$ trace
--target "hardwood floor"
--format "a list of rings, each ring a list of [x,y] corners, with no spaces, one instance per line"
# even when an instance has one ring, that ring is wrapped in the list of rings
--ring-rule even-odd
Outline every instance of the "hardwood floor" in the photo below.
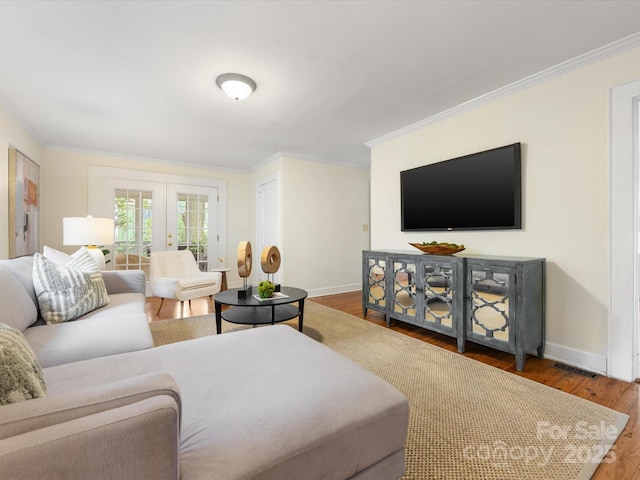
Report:
[[[518,372],[515,367],[515,356],[468,342],[464,355],[487,364],[591,401],[628,415],[630,420],[611,450],[616,461],[600,464],[591,480],[640,480],[640,384],[623,382],[599,375],[592,378],[554,367],[554,361],[527,356],[524,372]],[[458,352],[455,339],[400,322],[394,321],[390,329],[451,351]],[[308,300],[351,314],[364,319],[361,303],[361,291],[349,293],[312,298]],[[166,300],[159,315],[155,315],[161,301],[156,298],[148,298],[146,307],[147,315],[151,321],[175,318],[179,315],[179,303]],[[198,299],[193,301],[190,308],[185,304],[184,317],[207,314],[212,311],[206,299]],[[366,320],[381,325],[386,325],[383,314],[369,310]]]

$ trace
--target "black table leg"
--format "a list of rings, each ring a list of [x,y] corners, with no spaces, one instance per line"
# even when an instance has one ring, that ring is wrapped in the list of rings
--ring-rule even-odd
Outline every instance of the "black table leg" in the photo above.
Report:
[[[303,330],[303,326],[304,306],[304,299],[300,299],[302,300],[299,300],[299,331],[302,332]]]
[[[222,317],[221,315],[222,311],[222,304],[218,302],[214,302],[215,306],[216,327],[217,334],[221,334],[221,325]]]

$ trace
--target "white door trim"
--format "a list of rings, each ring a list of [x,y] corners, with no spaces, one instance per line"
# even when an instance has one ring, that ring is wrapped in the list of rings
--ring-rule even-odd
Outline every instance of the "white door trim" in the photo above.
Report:
[[[276,224],[277,238],[272,239],[271,243],[277,246],[282,256],[284,247],[282,244],[282,233],[281,214],[282,196],[280,178],[280,173],[275,174],[256,180],[256,237],[259,250],[265,245],[264,232],[264,222],[268,221]],[[261,203],[261,194],[264,186],[275,181],[275,189],[277,193],[277,205],[271,210],[269,218],[265,218],[262,212]],[[282,273],[283,267],[281,263],[281,267],[274,277],[275,282],[284,282]],[[258,263],[258,278],[266,278],[266,276],[262,271]],[[254,258],[260,258],[261,250],[254,253]]]
[[[177,183],[197,186],[214,187],[218,189],[219,196],[217,218],[217,231],[219,235],[218,248],[218,254],[224,251],[223,256],[227,257],[227,184],[226,180],[214,178],[190,176],[133,170],[121,168],[90,165],[88,169],[88,213],[92,214],[100,210],[101,198],[97,195],[91,194],[91,192],[100,192],[100,185],[102,178],[114,178],[119,179],[124,178],[132,180],[157,182],[162,183]]]
[[[640,81],[635,81],[610,89],[610,232],[609,253],[610,257],[609,332],[609,350],[607,372],[609,376],[631,382],[637,377],[636,365],[638,342],[638,214],[639,182],[638,169],[637,107],[640,96]]]

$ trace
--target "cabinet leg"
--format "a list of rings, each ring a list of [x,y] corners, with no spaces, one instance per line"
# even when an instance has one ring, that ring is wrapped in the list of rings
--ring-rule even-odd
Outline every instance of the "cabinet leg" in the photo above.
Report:
[[[544,357],[544,345],[543,345],[537,348],[537,357],[541,359]]]
[[[523,371],[525,362],[526,353],[524,354],[517,354],[516,357],[516,367],[518,371]]]
[[[368,309],[365,307],[363,307],[363,315],[366,319]]]
[[[465,347],[465,339],[463,338],[458,338],[457,340],[457,344],[459,353],[464,353]]]
[[[387,327],[390,327],[391,325],[391,319],[390,315],[386,315],[386,323]]]

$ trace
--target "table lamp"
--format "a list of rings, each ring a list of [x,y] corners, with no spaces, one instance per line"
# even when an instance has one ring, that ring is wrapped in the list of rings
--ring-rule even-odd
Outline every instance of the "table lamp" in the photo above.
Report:
[[[102,250],[97,246],[110,245],[114,244],[114,220],[111,218],[95,218],[90,215],[86,217],[67,217],[63,218],[63,244],[66,245],[86,246],[88,251],[94,259],[100,270],[105,270],[106,261]]]

